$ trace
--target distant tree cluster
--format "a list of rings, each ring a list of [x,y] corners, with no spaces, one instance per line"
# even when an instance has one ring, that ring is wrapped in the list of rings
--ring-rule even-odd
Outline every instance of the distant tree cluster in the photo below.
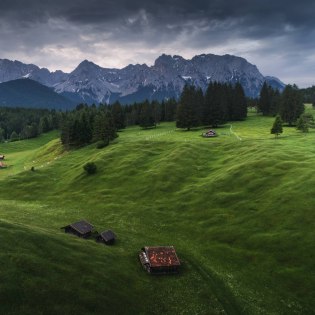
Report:
[[[278,114],[280,109],[281,99],[280,92],[276,89],[274,89],[265,82],[264,83],[260,92],[260,96],[258,102],[258,109],[263,115],[268,116],[274,116]]]
[[[173,98],[160,102],[154,101],[150,102],[146,100],[140,103],[135,103],[131,105],[127,105],[123,107],[125,113],[126,125],[138,125],[143,128],[149,128],[154,127],[161,122],[166,122],[175,121],[176,117],[177,101]]]
[[[190,85],[186,85],[184,88],[179,101],[177,112],[176,126],[179,128],[186,128],[189,130],[194,127],[203,125],[216,127],[229,121],[244,120],[247,116],[247,101],[242,86],[238,83],[234,85],[220,83],[214,82],[215,83],[210,83],[204,95],[202,90]]]
[[[107,143],[117,137],[117,129],[115,126],[114,119],[112,113],[107,106],[101,104],[98,108],[95,106],[89,106],[84,104],[80,104],[72,112],[63,113],[61,124],[61,142],[67,147],[77,147],[100,141]]]
[[[304,107],[302,95],[300,91],[296,85],[287,85],[281,95],[278,90],[275,90],[265,82],[261,90],[260,95],[258,102],[258,109],[263,115],[270,116],[275,116],[279,114],[283,122],[288,124],[290,126],[295,125],[298,119],[304,111]]]
[[[314,107],[315,105],[315,86],[312,86],[312,87],[301,89],[300,90],[301,96],[303,100],[304,103],[309,103],[313,104]]]
[[[82,104],[78,105],[74,111],[62,113],[61,126],[61,140],[64,145],[68,147],[76,147],[85,145],[96,142],[98,148],[103,148],[111,141],[117,137],[117,131],[121,130],[130,125],[138,125],[143,128],[149,128],[154,127],[162,121],[174,121],[176,111],[177,103],[173,98],[160,103],[156,101],[149,102],[148,100],[140,103],[136,103],[129,105],[122,106],[118,101],[113,104],[109,105],[100,104],[99,106]]]
[[[15,141],[19,140],[32,138],[36,137],[41,134],[58,128],[60,122],[61,116],[60,112],[56,112],[55,110],[38,109],[20,108],[12,108],[0,107],[0,141]]]

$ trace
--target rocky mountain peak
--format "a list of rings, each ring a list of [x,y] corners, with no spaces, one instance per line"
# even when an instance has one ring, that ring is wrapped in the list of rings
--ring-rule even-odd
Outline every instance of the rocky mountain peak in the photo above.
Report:
[[[115,69],[103,68],[88,60],[83,61],[69,74],[59,71],[51,72],[44,68],[40,68],[34,65],[27,65],[17,61],[11,61],[6,59],[0,60],[0,82],[26,77],[37,81],[47,86],[54,88],[56,92],[71,98],[77,102],[96,103],[104,102],[110,103],[118,99],[123,103],[146,100],[161,100],[171,97],[179,97],[183,87],[186,83],[195,85],[205,91],[210,82],[224,82],[233,84],[237,82],[241,83],[247,96],[252,97],[258,96],[264,81],[268,82],[280,90],[284,88],[284,84],[276,78],[264,77],[255,66],[243,58],[231,55],[200,54],[188,60],[178,55],[171,56],[164,53],[155,60],[154,65],[150,67],[144,64],[129,65],[122,69]]]

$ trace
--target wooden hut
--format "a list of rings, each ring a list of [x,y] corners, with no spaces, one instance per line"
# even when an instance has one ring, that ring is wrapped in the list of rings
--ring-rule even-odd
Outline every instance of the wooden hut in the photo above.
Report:
[[[178,258],[174,246],[155,246],[153,247],[144,247],[139,254],[139,259],[145,270],[150,273],[155,274],[163,274],[178,273],[180,265],[180,262]]]
[[[102,242],[106,244],[106,245],[110,245],[114,244],[115,240],[116,240],[116,236],[114,232],[110,230],[105,230],[107,231],[104,231],[97,236],[96,239],[98,242]]]
[[[93,229],[93,225],[84,220],[82,220],[68,225],[62,228],[63,229],[64,229],[66,233],[70,233],[80,237],[86,238],[90,237]]]

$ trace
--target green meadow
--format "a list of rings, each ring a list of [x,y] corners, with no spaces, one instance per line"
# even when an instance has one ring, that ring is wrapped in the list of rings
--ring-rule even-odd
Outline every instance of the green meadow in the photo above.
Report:
[[[119,133],[119,137],[108,147],[99,150],[93,145],[65,152],[60,143],[57,132],[45,134],[36,139],[0,144],[0,154],[5,154],[8,168],[0,170],[0,315],[31,314],[104,314],[203,314],[315,314],[315,129],[305,135],[293,128],[285,127],[283,133],[277,140],[270,132],[274,118],[263,117],[252,112],[246,121],[232,123],[216,129],[219,137],[207,139],[200,136],[205,129],[186,131],[176,129],[174,123],[163,123],[154,129],[142,130],[137,127],[130,127]],[[180,275],[152,276],[143,271],[137,256],[142,246],[174,245],[182,264]],[[93,224],[98,232],[111,228],[118,236],[115,246],[104,246],[92,240],[85,240],[65,233],[60,228],[79,219],[85,219]],[[82,170],[86,162],[96,162],[97,173],[89,176]]]

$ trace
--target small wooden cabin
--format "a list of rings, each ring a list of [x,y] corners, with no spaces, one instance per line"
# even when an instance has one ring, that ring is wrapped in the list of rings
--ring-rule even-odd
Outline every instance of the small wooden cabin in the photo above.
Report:
[[[84,220],[82,220],[68,225],[62,228],[63,229],[64,229],[66,233],[70,233],[75,235],[79,237],[86,238],[90,237],[92,233],[93,227],[90,223]]]
[[[202,136],[207,138],[212,137],[217,137],[217,134],[215,130],[208,130],[207,132],[202,134]]]
[[[155,246],[153,247],[144,247],[139,254],[140,261],[144,268],[148,273],[157,274],[167,274],[178,273],[180,265],[180,262],[178,258],[174,246]]]
[[[0,160],[4,160],[5,159],[5,155],[0,155]]]
[[[107,230],[99,234],[96,238],[96,239],[98,242],[102,242],[106,244],[107,245],[111,245],[115,243],[116,237],[116,236],[114,232],[110,230]]]

